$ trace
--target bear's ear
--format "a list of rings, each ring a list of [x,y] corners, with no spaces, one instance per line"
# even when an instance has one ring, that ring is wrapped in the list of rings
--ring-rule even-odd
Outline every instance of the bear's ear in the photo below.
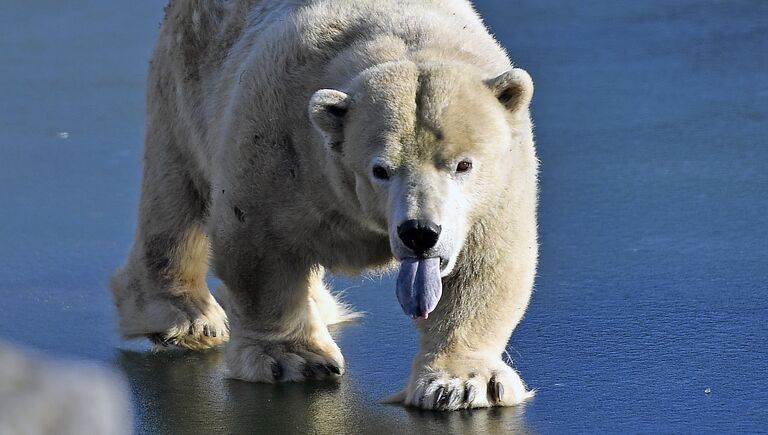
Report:
[[[314,125],[325,137],[331,147],[337,151],[343,139],[343,130],[344,122],[349,106],[351,98],[345,93],[337,90],[327,89],[321,89],[314,94],[311,99],[309,105],[309,115],[311,120]]]
[[[518,68],[514,68],[492,79],[486,80],[486,84],[494,93],[499,101],[509,110],[514,112],[523,108],[527,108],[533,95],[533,82],[530,76],[525,70]]]

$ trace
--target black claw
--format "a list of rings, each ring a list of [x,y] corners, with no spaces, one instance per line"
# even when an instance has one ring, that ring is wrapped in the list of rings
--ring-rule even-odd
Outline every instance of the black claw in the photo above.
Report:
[[[470,404],[476,397],[477,392],[476,388],[472,385],[467,385],[463,399],[464,403]]]
[[[487,392],[489,399],[490,402],[495,402],[497,397],[495,377],[492,377],[487,386]]]
[[[330,376],[331,372],[329,367],[325,365],[320,363],[316,363],[313,367],[313,370],[317,373],[322,376],[323,375]]]
[[[451,406],[455,406],[458,407],[462,402],[464,394],[462,389],[455,389],[457,390],[453,390],[451,397]]]
[[[166,339],[160,334],[152,334],[147,337],[152,341],[152,343],[156,345],[160,345],[163,347],[168,347],[168,343]]]
[[[314,374],[311,366],[307,364],[304,364],[301,371],[303,376],[306,378],[310,378],[314,377]]]
[[[213,337],[217,337],[217,333],[216,329],[212,328],[211,329],[211,336]]]
[[[203,332],[204,336],[210,336],[210,329],[209,325],[206,324],[203,329]]]
[[[499,402],[503,401],[504,395],[504,387],[502,383],[497,381],[496,386],[497,402]]]
[[[274,379],[276,380],[280,380],[283,376],[283,371],[279,363],[277,362],[273,362],[271,366],[271,371]]]
[[[440,407],[444,409],[448,408],[453,399],[457,393],[455,390],[449,390],[447,388],[443,396],[440,401]]]
[[[331,372],[337,375],[341,375],[341,371],[339,367],[334,364],[328,364],[327,367]]]
[[[188,335],[194,335],[194,324],[190,324],[188,330]]]
[[[433,406],[434,409],[439,409],[439,405],[440,406],[442,401],[445,394],[445,387],[441,386],[435,391],[435,394]]]

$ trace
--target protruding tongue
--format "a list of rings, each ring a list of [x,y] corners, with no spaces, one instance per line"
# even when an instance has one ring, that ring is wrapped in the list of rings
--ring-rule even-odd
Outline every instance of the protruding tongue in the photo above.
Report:
[[[440,258],[428,258],[426,259],[407,259],[402,261],[396,285],[396,295],[404,312],[412,318],[426,318],[435,309],[442,294],[442,283],[440,273]]]

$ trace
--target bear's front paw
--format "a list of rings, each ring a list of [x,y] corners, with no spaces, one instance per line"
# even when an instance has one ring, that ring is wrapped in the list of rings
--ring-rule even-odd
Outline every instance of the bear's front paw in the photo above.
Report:
[[[227,363],[231,377],[248,381],[269,383],[284,382],[294,382],[312,379],[327,379],[340,377],[344,370],[344,361],[339,349],[332,341],[322,346],[312,345],[298,342],[282,341],[256,340],[238,337],[231,340],[225,351]]]
[[[409,406],[433,410],[451,410],[516,405],[533,396],[534,392],[527,390],[518,373],[499,358],[497,361],[469,361],[458,364],[455,360],[447,367],[442,367],[438,364],[430,364],[413,374],[407,388],[397,395],[393,396],[392,401],[397,401]]]

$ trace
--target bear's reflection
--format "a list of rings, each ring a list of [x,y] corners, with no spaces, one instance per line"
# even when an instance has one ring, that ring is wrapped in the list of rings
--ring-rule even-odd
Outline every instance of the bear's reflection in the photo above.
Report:
[[[222,352],[215,350],[202,352],[174,351],[155,353],[120,350],[116,362],[130,380],[138,433],[190,434],[239,433],[519,433],[529,432],[524,420],[524,407],[518,407],[468,411],[446,412],[419,411],[380,403],[382,398],[361,390],[358,381],[348,375],[340,381],[271,385],[249,383],[227,378]]]

